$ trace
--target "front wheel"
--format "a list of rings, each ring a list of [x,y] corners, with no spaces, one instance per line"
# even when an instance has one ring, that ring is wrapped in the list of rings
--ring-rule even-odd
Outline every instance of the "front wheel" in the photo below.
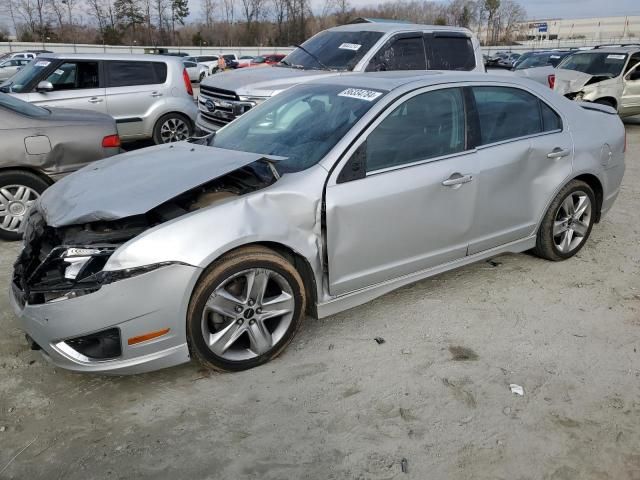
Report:
[[[577,180],[573,180],[560,191],[551,204],[543,220],[537,236],[536,245],[534,252],[541,257],[553,261],[560,261],[572,257],[584,246],[591,232],[595,220],[596,208],[595,195],[592,188],[584,182]]]
[[[20,229],[29,209],[49,185],[48,183],[36,175],[29,172],[17,171],[13,172],[9,171],[0,173],[0,239],[12,241],[19,240],[22,236]]]
[[[193,127],[191,121],[183,115],[178,113],[170,113],[161,117],[156,123],[154,128],[153,139],[155,144],[163,144],[186,140],[193,135]]]
[[[305,314],[306,301],[305,286],[299,273],[285,258],[268,248],[257,246],[241,248],[224,256],[209,268],[198,283],[190,302],[187,319],[187,336],[191,352],[207,367],[224,371],[236,371],[249,369],[267,362],[281,353],[291,341],[299,327]]]

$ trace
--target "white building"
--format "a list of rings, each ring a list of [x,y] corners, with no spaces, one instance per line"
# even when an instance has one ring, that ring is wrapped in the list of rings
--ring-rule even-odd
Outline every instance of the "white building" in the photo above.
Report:
[[[625,17],[607,17],[576,19],[550,19],[530,20],[521,24],[521,34],[525,35],[530,41],[552,41],[556,40],[567,41],[573,41],[577,43],[605,43],[626,41],[627,42],[640,43],[640,16],[627,16]]]

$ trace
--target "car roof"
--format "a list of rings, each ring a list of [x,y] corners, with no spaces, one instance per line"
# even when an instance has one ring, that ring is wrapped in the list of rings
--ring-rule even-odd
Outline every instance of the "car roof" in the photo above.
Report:
[[[426,87],[446,83],[469,82],[491,82],[523,84],[523,79],[515,76],[489,74],[481,72],[426,71],[389,71],[387,72],[345,73],[339,75],[323,77],[316,79],[304,84],[330,84],[356,88],[370,88],[390,91],[416,82],[416,87]],[[524,83],[529,83],[525,78]]]
[[[640,47],[634,47],[628,46],[630,47],[601,47],[595,48],[588,50],[581,50],[574,52],[574,54],[593,53],[613,53],[624,54],[640,52]]]
[[[51,59],[60,59],[93,60],[119,60],[142,61],[155,61],[176,62],[181,63],[185,57],[172,56],[168,55],[144,54],[121,54],[99,53],[77,53],[71,54],[54,53],[50,54],[43,54],[37,57],[38,60]]]
[[[425,31],[435,31],[460,32],[472,35],[469,29],[457,27],[429,25],[408,23],[386,23],[360,23],[343,25],[327,29],[330,31],[356,32],[363,31],[368,31],[386,33],[399,31],[414,31],[418,30]]]

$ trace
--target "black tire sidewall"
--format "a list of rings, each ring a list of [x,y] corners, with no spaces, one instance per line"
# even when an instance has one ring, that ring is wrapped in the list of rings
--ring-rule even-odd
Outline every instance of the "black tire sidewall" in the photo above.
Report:
[[[190,346],[201,360],[211,364],[218,369],[228,371],[240,371],[256,367],[269,361],[280,353],[292,339],[301,324],[304,313],[302,309],[304,296],[297,279],[287,271],[281,268],[277,263],[266,260],[248,259],[234,264],[228,268],[222,268],[213,275],[205,275],[200,281],[206,283],[205,287],[197,291],[195,296],[191,301],[195,303],[187,320],[187,334]],[[283,276],[292,288],[295,301],[294,315],[288,330],[280,341],[266,353],[253,359],[238,361],[229,361],[214,354],[207,346],[202,335],[201,320],[204,307],[209,297],[216,287],[232,275],[251,268],[266,268],[274,271]]]
[[[595,220],[597,207],[593,190],[588,184],[580,181],[573,181],[562,189],[551,204],[543,223],[543,231],[541,232],[546,238],[544,239],[553,250],[553,256],[560,260],[571,258],[583,248],[589,239]],[[586,193],[590,200],[592,209],[589,227],[583,240],[577,248],[568,253],[560,252],[555,244],[553,236],[553,225],[561,204],[568,196],[577,191],[582,191]]]
[[[189,137],[193,136],[194,130],[194,126],[190,119],[184,115],[179,113],[170,113],[162,116],[156,123],[154,127],[153,134],[153,140],[156,145],[162,145],[166,144],[162,142],[161,133],[161,127],[168,119],[172,118],[176,118],[181,120],[185,122],[189,130]]]
[[[30,172],[12,171],[8,171],[6,172],[0,172],[0,188],[3,188],[9,185],[20,185],[28,187],[36,191],[40,196],[49,185],[45,180]],[[0,239],[8,241],[15,241],[22,238],[22,234],[17,232],[11,232],[0,228]]]

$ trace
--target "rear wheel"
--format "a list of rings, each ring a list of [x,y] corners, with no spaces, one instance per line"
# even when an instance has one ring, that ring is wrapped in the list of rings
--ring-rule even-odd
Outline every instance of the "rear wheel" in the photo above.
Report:
[[[13,172],[4,172],[0,173],[0,239],[13,241],[18,240],[23,236],[20,228],[29,209],[42,193],[49,185],[49,184],[36,175],[29,172],[15,171]]]
[[[230,371],[245,370],[262,364],[277,356],[291,341],[299,327],[305,314],[305,286],[299,273],[286,259],[268,248],[256,246],[242,248],[230,253],[214,263],[201,278],[191,299],[187,319],[187,335],[191,351],[204,365],[217,370]]]
[[[193,126],[190,120],[182,114],[176,113],[170,113],[161,117],[156,123],[154,128],[153,139],[155,144],[163,144],[186,140],[193,135]]]
[[[595,220],[596,208],[595,195],[591,187],[583,181],[573,180],[560,191],[553,201],[545,215],[537,236],[535,252],[540,257],[554,261],[560,261],[572,257],[584,246],[591,232]]]
[[[206,77],[205,72],[201,72],[203,73],[200,73],[199,78],[199,83],[201,83],[204,79]]]

